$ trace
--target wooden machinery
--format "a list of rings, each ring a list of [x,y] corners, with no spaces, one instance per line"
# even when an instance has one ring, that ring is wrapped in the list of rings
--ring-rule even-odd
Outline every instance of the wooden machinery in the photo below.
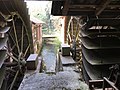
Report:
[[[32,32],[30,23],[30,19],[28,14],[28,10],[26,7],[26,3],[23,1],[25,0],[0,0],[0,90],[17,90],[21,82],[24,75],[25,67],[26,60],[30,53],[33,53],[33,49]]]
[[[75,47],[74,48],[73,53],[75,53],[77,52],[77,48],[81,48],[82,50],[82,69],[84,78],[87,84],[88,83],[92,88],[89,89],[102,88],[114,88],[115,90],[119,90],[120,88],[120,80],[118,72],[119,74],[120,69],[118,68],[114,74],[116,77],[116,82],[112,81],[114,79],[113,77],[109,79],[111,70],[109,68],[113,65],[120,65],[120,0],[57,0],[55,1],[54,2],[53,0],[51,13],[56,16],[66,16],[70,17],[69,22],[73,21],[72,22],[71,24],[68,24],[68,32],[69,32],[66,37],[68,38],[68,43]],[[78,46],[76,45],[80,43],[80,45]],[[105,84],[108,83],[109,85]],[[117,86],[116,84],[117,81]],[[74,24],[75,22],[75,26]],[[104,81],[103,79],[104,77]],[[103,84],[104,82],[104,86]]]

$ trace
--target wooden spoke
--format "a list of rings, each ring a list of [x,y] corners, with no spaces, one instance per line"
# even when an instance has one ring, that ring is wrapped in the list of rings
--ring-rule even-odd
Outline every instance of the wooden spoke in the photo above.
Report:
[[[29,48],[30,48],[30,44],[29,44],[25,51],[23,58],[24,57],[25,57],[27,53]]]
[[[24,35],[23,37],[24,31],[24,26],[22,26],[22,32],[21,43],[21,53],[23,50],[23,41],[24,37],[23,39]]]
[[[13,59],[18,62],[18,59],[12,55],[8,52],[7,51],[7,55],[11,57]]]
[[[13,26],[14,32],[16,44],[18,51],[19,54],[20,52],[20,47],[19,49],[18,39],[16,31],[14,19],[12,23],[13,23]]]

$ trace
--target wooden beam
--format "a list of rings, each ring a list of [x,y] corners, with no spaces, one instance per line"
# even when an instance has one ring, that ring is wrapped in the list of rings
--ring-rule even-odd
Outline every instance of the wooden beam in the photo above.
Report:
[[[112,0],[104,0],[103,3],[101,3],[102,6],[97,8],[96,11],[96,16],[100,15],[100,14],[107,6],[111,1]]]
[[[69,8],[71,9],[75,9],[88,8],[88,7],[91,8],[102,7],[102,5],[70,5]],[[120,5],[107,5],[106,7],[111,9],[112,8],[120,8]]]
[[[76,12],[86,11],[95,11],[95,9],[89,9],[91,8],[87,9],[89,8],[83,8],[73,9],[74,8],[68,10],[73,12],[78,11]]]
[[[69,8],[70,4],[70,0],[66,0],[64,6],[63,5],[62,15],[67,15]]]
[[[115,90],[120,90],[114,85],[116,84],[112,82],[105,77],[102,78],[104,78],[103,85],[103,90],[105,90],[106,86],[106,83],[108,86],[108,84]]]
[[[71,9],[74,8],[84,8],[88,7],[93,8],[97,6],[98,5],[70,5],[69,9],[70,7]]]

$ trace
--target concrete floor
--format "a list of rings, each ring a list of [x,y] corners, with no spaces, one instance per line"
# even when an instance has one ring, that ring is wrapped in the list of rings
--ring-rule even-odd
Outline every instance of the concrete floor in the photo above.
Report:
[[[21,84],[19,89],[17,90],[89,90],[87,85],[82,81],[81,80],[81,73],[76,71],[78,71],[78,70],[77,66],[67,66],[63,67],[63,71],[52,73],[51,72],[55,71],[56,54],[55,54],[54,50],[54,46],[52,45],[47,44],[44,48],[43,46],[42,56],[46,66],[46,70],[45,71],[41,73],[34,71],[31,73],[26,74],[22,83]],[[49,75],[48,73],[49,71]]]

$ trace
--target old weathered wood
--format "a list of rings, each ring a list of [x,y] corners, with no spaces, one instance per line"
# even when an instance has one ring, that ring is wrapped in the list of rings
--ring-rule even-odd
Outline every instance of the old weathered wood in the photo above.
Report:
[[[105,77],[102,79],[104,80],[103,83],[103,90],[105,90],[106,86],[106,85],[110,85],[112,89],[113,87],[114,89],[115,90],[119,90],[115,85],[114,83],[109,80]]]
[[[29,70],[33,70],[31,69],[35,70],[37,68],[38,60],[38,54],[30,54],[30,55],[27,60],[27,69]]]
[[[119,1],[103,0],[95,0],[91,1],[87,0],[81,0],[83,1],[79,0],[80,1],[68,0],[71,2],[68,7],[68,5],[66,5],[66,7],[63,7],[63,6],[65,5],[61,4],[55,3],[52,4],[52,7],[56,6],[54,9],[53,7],[51,11],[55,11],[51,14],[55,15],[61,15],[65,16],[64,15],[71,16],[78,15],[76,16],[81,15],[85,16],[89,15],[96,16],[106,15],[104,16],[109,15],[108,17],[110,16],[114,16],[118,15],[119,10],[117,9],[120,7],[119,5]],[[57,11],[60,11],[62,9],[60,8],[61,6],[64,11],[64,9],[68,10],[66,12],[68,13],[61,13],[59,12],[59,14],[57,14]],[[57,1],[55,2],[60,2],[64,3],[67,1],[65,0],[63,1]],[[58,7],[58,9],[55,8],[57,8],[57,4],[58,4],[59,9]],[[115,12],[116,10],[115,14],[113,13],[115,9]]]
[[[60,59],[62,63],[63,66],[70,65],[75,65],[76,63],[71,56],[62,56],[61,52],[60,54]]]
[[[65,3],[63,7],[62,13],[63,15],[67,15],[69,8],[70,0],[65,0]]]
[[[3,49],[3,48],[7,43],[8,38],[6,37],[4,38],[0,38],[0,50]]]
[[[5,59],[6,59],[6,50],[0,50],[0,68],[1,68],[3,64]]]
[[[103,80],[102,79],[100,80],[89,80],[89,86],[90,90],[94,90],[97,86],[97,88],[102,88],[103,86]]]
[[[63,56],[70,56],[70,45],[66,44],[61,44],[61,52]]]
[[[1,88],[3,81],[5,78],[5,66],[2,66],[0,69],[0,88]]]
[[[84,56],[89,63],[93,65],[102,65],[113,64],[120,63],[119,58],[120,60],[120,54],[119,56],[120,50],[116,49],[109,49],[103,50],[105,49],[97,50],[90,50],[86,49],[83,45],[82,47],[82,51]]]
[[[82,39],[81,37],[82,44],[88,49],[107,49],[120,48],[120,39],[117,37],[100,37],[94,38],[92,39],[87,37],[83,37]]]
[[[80,32],[82,37],[87,37],[92,38],[93,37],[97,37],[97,35],[120,35],[120,30],[114,29],[89,29],[87,30],[81,30],[81,32]]]
[[[112,0],[103,0],[102,5],[103,6],[98,7],[96,11],[96,16],[98,16],[107,6],[111,1]]]
[[[109,65],[106,66],[104,65],[97,66],[93,65],[95,66],[92,65],[88,62],[87,61],[84,56],[82,56],[83,64],[88,75],[89,75],[90,79],[95,80],[101,80],[104,76],[108,76],[109,74]]]

